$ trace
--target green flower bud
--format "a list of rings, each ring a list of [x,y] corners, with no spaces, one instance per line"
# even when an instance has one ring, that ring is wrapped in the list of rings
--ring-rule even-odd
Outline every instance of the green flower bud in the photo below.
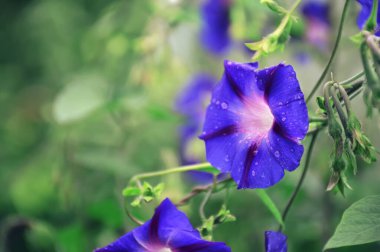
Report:
[[[370,163],[376,161],[376,150],[366,135],[363,133],[360,121],[357,118],[353,113],[351,113],[348,119],[348,131],[352,133],[350,134],[353,150],[354,153],[362,158],[365,162]]]

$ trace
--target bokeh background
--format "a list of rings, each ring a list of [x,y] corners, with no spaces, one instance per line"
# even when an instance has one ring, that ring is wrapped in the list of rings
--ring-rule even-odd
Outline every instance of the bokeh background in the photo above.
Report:
[[[165,0],[4,0],[0,9],[0,140],[0,251],[11,252],[78,252],[89,251],[109,243],[135,226],[127,217],[124,208],[130,199],[124,199],[121,192],[132,175],[146,171],[156,171],[181,165],[179,126],[186,124],[186,118],[176,110],[175,101],[194,75],[200,72],[211,74],[218,80],[223,70],[223,60],[248,61],[253,54],[244,47],[244,43],[257,40],[274,29],[281,19],[256,0],[235,0],[231,6],[229,33],[233,41],[228,51],[221,55],[212,54],[202,46],[199,35],[202,23],[200,8],[203,1]],[[346,197],[325,192],[330,172],[328,166],[332,143],[325,133],[320,134],[307,179],[289,215],[285,232],[288,237],[289,251],[321,251],[325,242],[332,234],[344,210],[355,201],[365,196],[380,193],[379,185],[380,167],[378,163],[369,166],[359,161],[359,175],[349,178],[354,191],[348,191]],[[304,92],[308,94],[319,76],[329,56],[334,39],[343,1],[330,1],[330,24],[325,37],[327,42],[322,48],[308,40],[309,20],[299,12],[300,20],[292,31],[292,37],[284,51],[275,53],[261,60],[260,65],[264,67],[284,61],[294,66]],[[237,218],[236,222],[223,224],[215,230],[214,239],[225,242],[236,252],[263,251],[265,230],[277,228],[277,223],[253,191],[239,191],[230,189],[228,199],[228,207]],[[333,67],[335,79],[342,80],[361,70],[358,49],[348,38],[358,32],[355,23],[358,7],[352,4],[337,60]],[[184,175],[173,175],[150,181],[153,185],[165,181],[163,196],[179,201],[197,182]],[[281,210],[284,207],[300,175],[299,170],[286,174],[285,179],[267,191]],[[371,118],[366,118],[366,109],[360,96],[355,101],[354,108],[375,146],[380,147],[378,112]],[[201,224],[197,209],[202,197],[198,197],[181,209],[187,213],[195,227]],[[194,138],[186,150],[204,162],[204,143]],[[225,192],[213,196],[207,208],[207,214],[215,213],[226,199]],[[143,219],[149,219],[157,201],[133,210],[135,214]],[[335,251],[380,251],[379,243],[334,250]],[[313,104],[308,110],[313,114],[317,106]],[[292,1],[279,1],[286,7]]]

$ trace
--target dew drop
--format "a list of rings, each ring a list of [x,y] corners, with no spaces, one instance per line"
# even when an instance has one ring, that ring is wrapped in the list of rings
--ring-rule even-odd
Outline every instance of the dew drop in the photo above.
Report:
[[[286,119],[286,117],[282,117],[282,119],[280,120],[285,121]]]
[[[278,159],[280,156],[280,152],[279,151],[275,151],[274,154]]]
[[[279,107],[280,106],[284,104],[281,102],[278,103]]]
[[[256,174],[254,170],[252,172],[252,176],[255,176]]]
[[[258,162],[255,162],[256,167],[258,164]]]
[[[220,102],[219,100],[215,100],[217,101],[214,103],[218,105]]]
[[[226,102],[222,102],[221,105],[222,110],[223,109],[227,109],[228,108],[228,104]]]
[[[229,162],[230,161],[229,156],[230,155],[226,155],[224,159],[226,161],[224,162]]]

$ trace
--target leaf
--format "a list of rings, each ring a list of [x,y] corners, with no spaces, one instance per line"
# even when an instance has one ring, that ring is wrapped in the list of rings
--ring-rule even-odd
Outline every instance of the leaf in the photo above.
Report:
[[[107,90],[107,86],[106,82],[96,75],[83,75],[85,76],[80,76],[68,83],[62,91],[56,98],[53,105],[53,113],[55,120],[59,123],[68,123],[77,120],[81,119],[93,112],[97,109],[101,107],[106,101]]]
[[[210,173],[216,175],[220,173],[220,171],[216,168],[210,165],[210,166],[199,169],[197,169],[197,171],[201,171]]]
[[[126,187],[122,192],[123,196],[127,197],[141,195],[141,189],[140,189],[136,187]]]
[[[341,221],[337,227],[334,234],[325,245],[324,250],[346,246],[358,245],[378,241],[380,241],[380,195],[366,197],[356,202],[347,209],[343,214]]]
[[[265,190],[257,189],[255,191],[260,199],[272,214],[275,218],[278,223],[284,227],[284,224],[281,213],[275,204],[266,192]]]

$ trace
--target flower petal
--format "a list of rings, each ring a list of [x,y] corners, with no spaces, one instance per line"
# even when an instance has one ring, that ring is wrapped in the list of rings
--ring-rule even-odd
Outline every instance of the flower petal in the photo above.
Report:
[[[206,0],[201,8],[202,26],[200,36],[202,44],[206,50],[215,55],[219,55],[224,53],[228,50],[231,40],[229,32],[230,20],[230,12],[231,0]]]
[[[287,245],[286,240],[287,242],[287,237],[283,234],[280,232],[270,231],[266,231],[265,234],[265,244],[266,252],[287,252]]]
[[[212,75],[205,73],[199,73],[193,76],[183,89],[179,94],[175,102],[175,109],[180,113],[187,116],[203,117],[204,112],[204,108],[202,105],[204,101],[211,93],[213,88],[216,81]]]
[[[363,29],[365,24],[370,16],[372,8],[373,0],[357,0],[361,6],[362,7],[357,19],[357,24],[359,28],[359,29]]]
[[[284,170],[277,161],[271,152],[267,139],[263,139],[259,146],[251,145],[243,155],[245,155],[244,161],[243,165],[237,166],[239,167],[233,169],[231,175],[238,184],[238,189],[249,188],[266,188],[271,186],[275,184],[283,178],[284,174]]]
[[[330,7],[329,3],[325,2],[317,1],[307,1],[302,7],[302,13],[307,19],[311,19],[322,22],[326,24],[330,24],[329,13],[329,7]]]
[[[172,233],[169,243],[168,242],[169,247],[173,249],[178,252],[230,252],[231,250],[225,243],[219,242],[213,242],[200,239],[202,238],[197,237],[190,233],[182,232]]]
[[[152,218],[142,226],[136,228],[133,232],[135,239],[141,244],[148,248],[153,248],[161,246],[166,246],[170,237],[172,233],[183,232],[187,232],[191,234],[196,237],[200,237],[199,232],[193,228],[191,224],[185,214],[177,209],[171,202],[169,199],[165,199],[156,209],[154,214]]]
[[[304,149],[302,145],[282,135],[280,130],[279,132],[279,126],[275,126],[268,136],[268,143],[271,152],[273,156],[277,162],[283,168],[289,171],[293,171],[299,166],[303,153]]]
[[[135,238],[133,234],[133,232],[129,232],[110,244],[102,248],[97,249],[93,252],[145,252],[147,251],[146,247],[142,246]]]
[[[265,96],[277,123],[284,135],[290,138],[298,141],[303,139],[305,137],[308,130],[308,113],[303,93],[302,92],[293,67],[289,65],[280,64],[277,66],[259,71],[258,75],[259,79],[259,85],[265,88]]]

